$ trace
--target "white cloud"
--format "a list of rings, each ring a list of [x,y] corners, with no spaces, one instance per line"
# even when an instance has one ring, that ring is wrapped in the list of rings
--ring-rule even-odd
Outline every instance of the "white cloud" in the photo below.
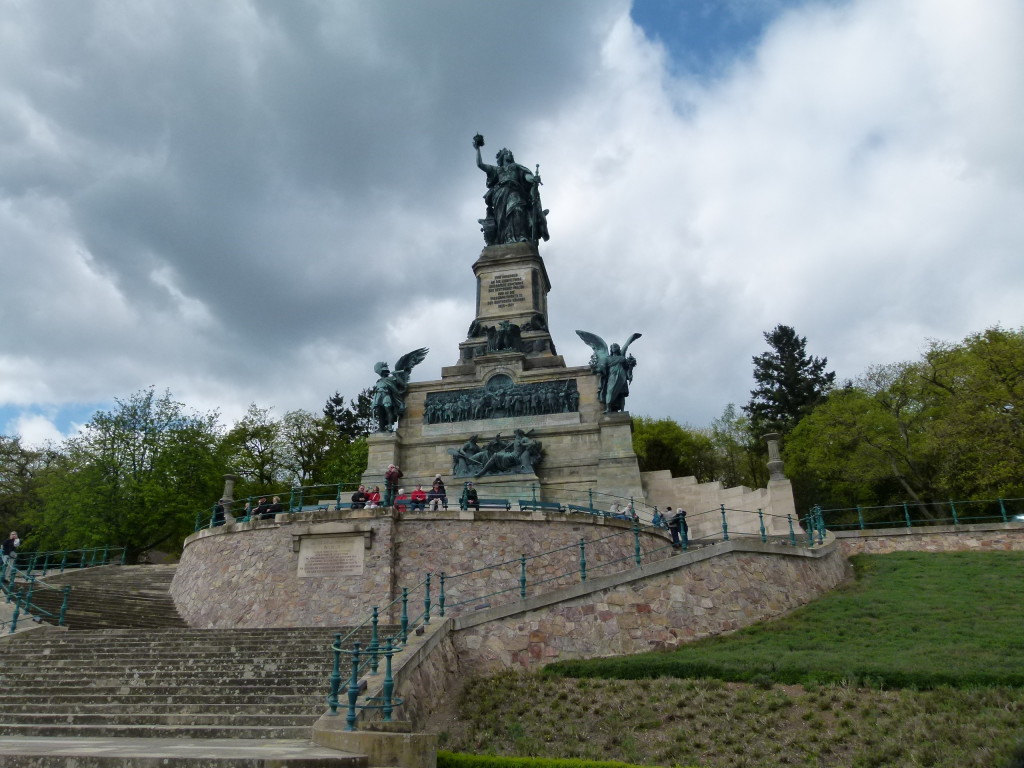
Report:
[[[972,4],[918,0],[810,4],[779,15],[756,50],[711,80],[672,76],[664,50],[649,43],[630,21],[625,1],[493,4],[290,3],[247,2],[114,4],[97,0],[68,6],[7,4],[0,14],[0,318],[8,332],[0,343],[0,404],[25,407],[101,401],[153,385],[196,407],[236,419],[249,404],[317,410],[335,389],[351,397],[373,381],[372,364],[426,345],[432,350],[413,378],[434,378],[455,360],[471,316],[484,179],[473,164],[470,136],[481,131],[491,152],[507,144],[524,165],[540,163],[553,240],[542,248],[552,282],[551,327],[568,364],[584,364],[591,352],[572,332],[582,327],[615,341],[641,330],[630,410],[702,424],[749,394],[751,356],[763,350],[762,332],[781,322],[792,325],[847,378],[871,363],[916,357],[926,336],[955,339],[992,324],[1023,325],[1024,151],[1016,133],[1024,120],[1024,8],[1012,0]]]

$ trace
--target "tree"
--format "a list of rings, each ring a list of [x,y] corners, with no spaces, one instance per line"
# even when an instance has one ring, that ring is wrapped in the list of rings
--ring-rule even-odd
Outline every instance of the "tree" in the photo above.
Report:
[[[41,548],[71,548],[87,546],[126,546],[128,559],[134,561],[141,552],[160,546],[175,549],[192,529],[197,511],[207,507],[218,497],[224,467],[219,460],[217,414],[186,413],[184,405],[173,400],[169,392],[157,398],[152,387],[117,402],[115,410],[97,412],[77,436],[68,440],[63,449],[40,476],[41,510],[32,516],[34,544]]]
[[[743,409],[750,418],[752,431],[757,437],[770,432],[787,433],[825,397],[834,384],[835,372],[826,372],[827,358],[809,357],[806,352],[806,338],[798,336],[793,328],[781,324],[763,335],[771,350],[753,358],[756,387],[751,392],[751,399]]]
[[[700,482],[709,482],[715,478],[715,450],[710,438],[701,432],[682,426],[668,418],[656,419],[640,416],[633,419],[633,445],[641,471],[670,470],[673,477],[694,476]]]
[[[717,479],[726,487],[746,486],[754,488],[763,486],[767,481],[767,468],[759,446],[761,441],[751,433],[750,420],[738,413],[735,404],[729,403],[725,408],[721,416],[712,422],[711,431],[711,440],[716,452]]]
[[[334,423],[325,416],[317,416],[308,411],[296,410],[285,414],[281,422],[280,438],[283,444],[283,465],[293,480],[301,485],[326,483],[324,476],[325,463],[332,448],[339,439]]]
[[[38,493],[38,473],[45,464],[45,459],[49,452],[32,450],[24,447],[19,436],[0,436],[0,527],[4,532],[21,527],[19,522],[28,512],[38,509],[41,502]]]
[[[805,500],[832,507],[913,502],[923,505],[914,510],[927,518],[949,517],[948,499],[1014,497],[1024,492],[1024,329],[1008,331],[995,326],[956,345],[932,341],[920,361],[872,367],[857,382],[834,392],[796,427],[788,437],[784,454],[788,471]]]
[[[240,477],[237,496],[241,497],[269,492],[290,482],[289,471],[286,465],[287,447],[282,438],[282,424],[271,416],[270,409],[259,408],[254,402],[242,418],[228,432],[223,441],[223,452],[232,472]]]
[[[340,437],[352,441],[368,436],[373,431],[374,425],[372,406],[372,399],[373,387],[367,387],[353,401],[346,405],[345,398],[337,392],[327,400],[324,409],[324,415],[333,422],[337,429]]]

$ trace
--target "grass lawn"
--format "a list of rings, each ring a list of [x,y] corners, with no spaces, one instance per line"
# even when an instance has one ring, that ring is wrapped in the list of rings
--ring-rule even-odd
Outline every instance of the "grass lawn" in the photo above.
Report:
[[[1015,749],[1024,767],[1024,553],[902,553],[854,558],[858,580],[784,619],[668,652],[557,665],[538,675],[509,673],[469,681],[460,700],[457,716],[439,725],[444,749],[470,753],[617,760],[643,765],[729,767],[824,766],[839,768],[870,768],[914,766],[998,768],[1011,765]]]
[[[993,685],[1024,686],[1024,553],[909,553],[853,557],[857,581],[779,620],[688,645],[672,652],[655,652],[623,657],[557,663],[546,668],[548,674],[624,679],[667,676],[688,678],[709,677],[732,681],[760,681],[767,678],[779,683],[844,682],[887,688]]]

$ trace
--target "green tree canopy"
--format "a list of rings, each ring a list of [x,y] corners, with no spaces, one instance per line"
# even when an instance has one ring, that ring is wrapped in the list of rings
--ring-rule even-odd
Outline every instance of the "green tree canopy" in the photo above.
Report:
[[[33,527],[31,544],[40,549],[111,545],[124,545],[132,561],[142,552],[155,547],[176,548],[192,530],[197,510],[208,507],[219,495],[224,468],[219,459],[217,415],[188,412],[167,393],[159,397],[152,388],[117,401],[115,410],[97,412],[77,436],[66,441],[64,448],[39,476],[42,508],[29,516]]]
[[[715,479],[716,465],[716,455],[714,445],[708,436],[698,431],[682,426],[668,418],[656,419],[640,416],[633,419],[633,445],[641,471],[670,470],[673,476],[694,476],[700,482],[707,482]]]
[[[743,409],[751,419],[751,427],[756,437],[771,432],[787,433],[824,398],[834,384],[835,372],[826,372],[827,358],[810,357],[806,351],[806,338],[798,336],[792,327],[781,324],[763,335],[771,350],[753,358],[756,388],[751,391],[751,399]]]
[[[852,385],[836,391],[799,424],[787,438],[784,455],[788,472],[812,500],[828,507],[915,502],[925,503],[924,516],[948,516],[948,510],[940,505],[950,499],[1024,496],[1024,329],[1007,330],[997,327],[967,337],[961,344],[931,341],[920,361],[873,367]]]

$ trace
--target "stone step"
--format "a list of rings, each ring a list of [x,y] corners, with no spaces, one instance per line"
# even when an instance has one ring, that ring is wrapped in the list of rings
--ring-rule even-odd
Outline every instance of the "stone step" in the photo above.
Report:
[[[277,740],[155,738],[112,739],[108,738],[65,738],[0,737],[0,764],[7,768],[362,768],[368,765],[367,757],[317,746],[307,739]]]
[[[308,725],[298,726],[263,727],[256,726],[202,725],[190,726],[111,724],[100,725],[16,724],[0,723],[0,736],[17,735],[43,737],[68,736],[81,737],[149,738],[236,739],[301,739],[310,737],[312,721]]]
[[[139,713],[101,712],[65,713],[47,712],[30,712],[26,713],[6,713],[2,725],[11,726],[26,724],[48,725],[129,725],[192,726],[216,726],[273,728],[293,726],[311,726],[323,712],[280,714],[222,714],[209,712],[193,713]]]
[[[208,681],[193,685],[181,685],[177,684],[137,686],[125,683],[102,686],[85,686],[74,689],[78,692],[96,696],[115,695],[145,695],[151,697],[206,695],[223,694],[227,696],[241,696],[253,700],[261,700],[266,696],[295,696],[326,695],[329,688],[329,680],[325,677],[322,684],[316,688],[307,685],[297,686],[236,686],[226,687]]]
[[[259,703],[252,703],[251,699],[237,703],[227,703],[220,698],[200,703],[190,703],[187,699],[166,703],[154,703],[149,697],[137,696],[140,701],[133,702],[127,697],[106,697],[102,702],[88,696],[73,702],[66,699],[54,700],[49,698],[0,703],[0,712],[9,714],[66,711],[77,713],[107,713],[114,710],[139,714],[200,714],[210,712],[239,715],[282,714],[306,711],[320,714],[327,709],[325,696],[291,697],[278,703],[270,703],[261,699]]]

